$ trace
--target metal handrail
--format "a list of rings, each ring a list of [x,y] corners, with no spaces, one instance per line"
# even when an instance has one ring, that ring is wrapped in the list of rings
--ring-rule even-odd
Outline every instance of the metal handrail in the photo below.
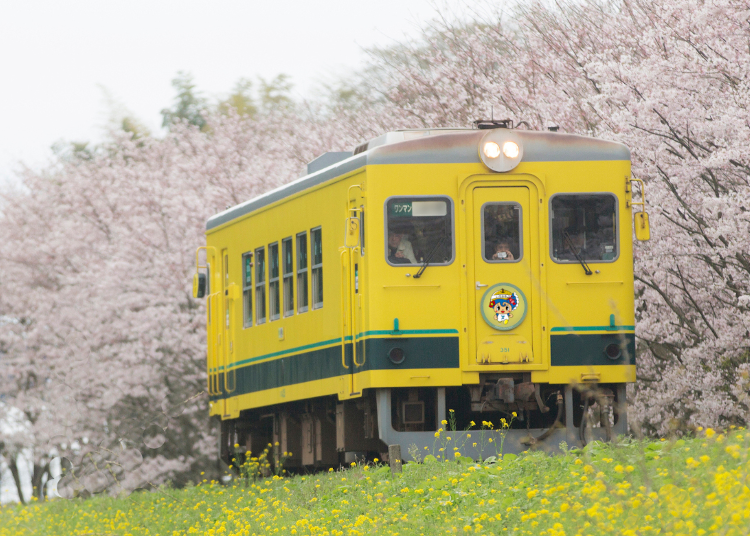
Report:
[[[345,354],[346,322],[346,304],[345,300],[346,290],[346,278],[342,277],[341,307],[342,317],[342,323],[341,352],[342,365],[345,369],[349,369],[349,367],[346,363]],[[341,252],[340,257],[342,272],[345,271],[343,256],[349,251],[345,246],[339,249]]]
[[[641,202],[636,202],[631,199],[630,204],[632,206],[639,205],[642,207],[642,211],[645,211],[645,204],[646,200],[645,193],[645,185],[643,181],[644,180],[632,178],[629,180],[632,182],[638,182],[640,185]]]

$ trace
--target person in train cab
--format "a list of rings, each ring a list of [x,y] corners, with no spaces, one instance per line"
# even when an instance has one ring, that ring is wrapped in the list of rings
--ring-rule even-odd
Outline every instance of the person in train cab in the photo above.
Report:
[[[394,264],[417,264],[412,245],[407,236],[401,233],[398,233],[390,231],[388,236],[389,256],[389,261]]]
[[[501,241],[497,243],[495,252],[492,256],[492,260],[498,260],[507,261],[514,260],[515,258],[511,250],[510,245],[508,241]]]

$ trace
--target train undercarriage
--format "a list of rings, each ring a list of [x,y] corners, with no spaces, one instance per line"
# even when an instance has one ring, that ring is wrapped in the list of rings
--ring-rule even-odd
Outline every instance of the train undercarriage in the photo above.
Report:
[[[485,374],[479,384],[457,387],[440,387],[373,389],[364,392],[362,397],[341,402],[335,397],[326,397],[243,411],[238,419],[221,421],[219,448],[221,460],[230,466],[238,466],[245,458],[256,457],[265,451],[272,466],[281,464],[286,471],[295,472],[338,466],[359,459],[386,459],[389,445],[400,445],[403,461],[419,461],[428,455],[442,459],[453,457],[456,453],[476,459],[533,449],[556,452],[564,441],[571,448],[593,440],[609,440],[628,431],[624,384],[582,385],[531,384],[529,375]]]

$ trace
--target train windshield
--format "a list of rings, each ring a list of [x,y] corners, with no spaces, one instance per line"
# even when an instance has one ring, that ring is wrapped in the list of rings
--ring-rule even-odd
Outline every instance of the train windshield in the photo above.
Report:
[[[449,199],[437,197],[392,197],[386,203],[386,259],[390,265],[413,265],[428,262],[432,265],[443,265],[451,263],[453,259],[453,233],[452,206]]]
[[[616,197],[611,194],[561,194],[553,197],[551,201],[550,210],[552,240],[551,247],[551,256],[555,262],[566,263],[579,262],[579,258],[588,261],[612,262],[618,257],[617,228],[617,208]]]

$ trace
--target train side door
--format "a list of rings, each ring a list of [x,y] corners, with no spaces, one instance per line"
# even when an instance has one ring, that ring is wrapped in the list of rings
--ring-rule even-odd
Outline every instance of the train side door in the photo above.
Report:
[[[207,257],[206,261],[208,281],[207,287],[207,337],[208,341],[207,354],[208,388],[209,396],[214,397],[221,396],[222,390],[220,380],[221,351],[222,347],[220,343],[221,324],[223,320],[221,313],[222,302],[221,265],[220,261],[215,254],[214,248],[207,248]],[[213,403],[218,407],[219,415],[225,414],[225,403],[222,398]]]
[[[236,285],[230,284],[229,275],[229,257],[227,249],[223,249],[221,255],[221,270],[219,299],[220,309],[218,332],[218,354],[220,383],[223,396],[230,397],[235,389],[236,379],[236,370],[228,369],[234,353],[233,327],[233,308],[235,299]],[[225,399],[223,415],[228,416],[237,412]]]
[[[345,229],[345,244],[341,249],[342,273],[342,365],[346,367],[348,374],[348,380],[341,384],[339,391],[339,399],[351,398],[361,396],[361,389],[358,383],[358,373],[362,372],[366,359],[362,335],[365,330],[363,295],[361,291],[363,281],[364,255],[364,200],[360,184],[349,188]]]
[[[539,314],[532,305],[537,301],[539,290],[531,267],[539,265],[538,204],[529,202],[537,198],[535,186],[475,187],[472,193],[472,217],[471,233],[473,276],[470,281],[474,310],[475,352],[470,353],[470,365],[509,365],[514,370],[523,370],[523,364],[541,363],[540,347],[536,349],[533,317]]]

